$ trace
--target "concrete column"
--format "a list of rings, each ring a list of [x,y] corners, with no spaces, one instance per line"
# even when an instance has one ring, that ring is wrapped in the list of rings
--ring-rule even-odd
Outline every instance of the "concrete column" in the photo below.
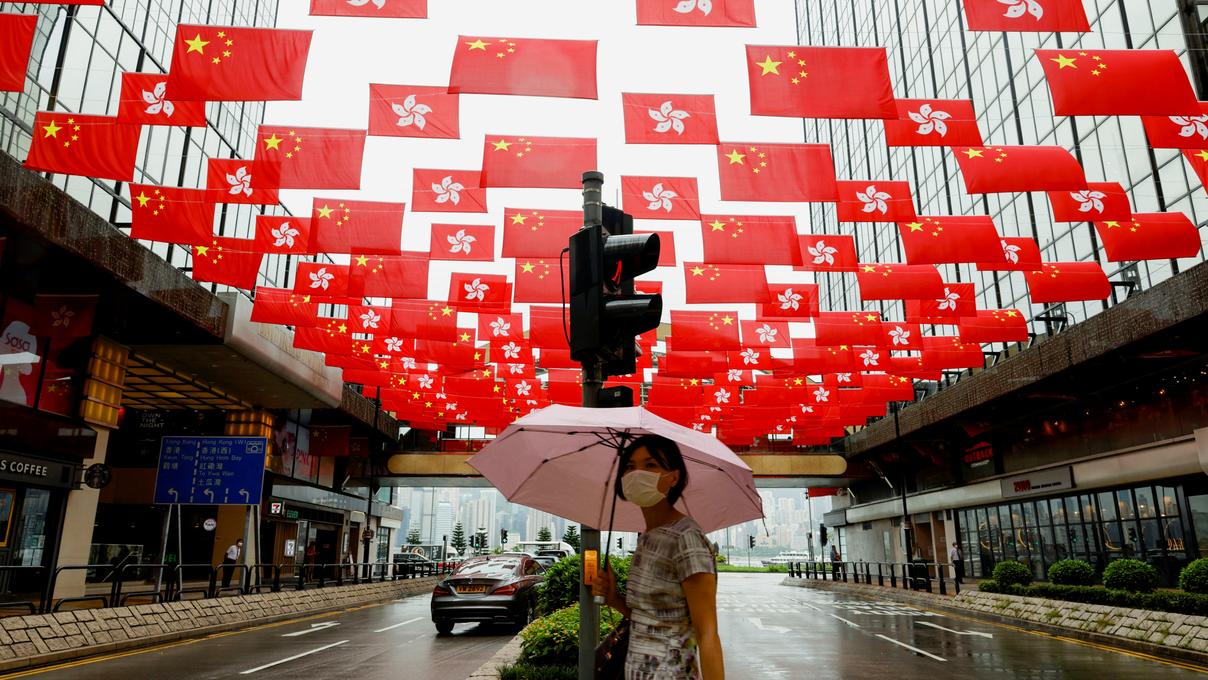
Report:
[[[86,487],[70,490],[67,496],[66,507],[60,538],[58,565],[77,564],[88,564],[100,490]],[[53,597],[58,598],[83,596],[85,592],[85,570],[70,570],[62,573],[57,581]],[[96,428],[96,440],[92,456],[83,462],[84,467],[97,463],[105,463],[110,430]]]
[[[1208,473],[1208,428],[1202,428],[1194,431],[1195,440],[1200,468],[1206,473]]]

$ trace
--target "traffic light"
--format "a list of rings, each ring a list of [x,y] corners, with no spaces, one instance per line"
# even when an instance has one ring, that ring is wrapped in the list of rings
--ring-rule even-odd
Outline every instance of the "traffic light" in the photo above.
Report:
[[[820,523],[819,528],[819,537],[820,545],[824,547],[828,544],[828,536],[827,529],[825,525]]]
[[[508,530],[500,528],[500,534],[501,544],[508,544]]]
[[[749,541],[749,548],[754,548],[755,546],[756,541],[755,536],[752,535],[748,537]]]
[[[619,537],[616,539],[617,543],[618,550],[623,550],[623,546],[622,539],[623,538]]]
[[[635,336],[658,327],[662,313],[662,295],[636,294],[633,279],[654,269],[658,265],[661,243],[657,234],[633,235],[633,217],[620,210],[603,205],[602,212],[603,225],[586,226],[570,238],[570,342],[572,359],[581,362],[600,362],[605,375],[628,375],[636,370]]]

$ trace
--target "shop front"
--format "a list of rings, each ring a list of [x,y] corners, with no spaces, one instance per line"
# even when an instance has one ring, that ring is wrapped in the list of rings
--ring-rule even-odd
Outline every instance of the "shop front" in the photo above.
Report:
[[[0,599],[12,599],[18,595],[40,592],[47,575],[56,563],[59,539],[67,497],[79,474],[79,466],[75,462],[23,455],[0,451],[0,567],[41,567],[41,569],[0,569]]]

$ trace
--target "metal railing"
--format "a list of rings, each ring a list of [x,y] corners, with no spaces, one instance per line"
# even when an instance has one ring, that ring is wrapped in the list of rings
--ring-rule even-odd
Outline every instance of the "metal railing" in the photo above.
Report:
[[[933,584],[937,585],[939,595],[947,595],[950,584],[954,595],[960,593],[961,581],[955,577],[955,568],[951,564],[920,561],[905,563],[883,562],[846,562],[842,561],[822,562],[797,562],[788,564],[788,574],[792,577],[816,580],[826,580],[848,582],[858,584],[875,585],[885,587],[898,588],[899,578],[903,589],[933,592]]]

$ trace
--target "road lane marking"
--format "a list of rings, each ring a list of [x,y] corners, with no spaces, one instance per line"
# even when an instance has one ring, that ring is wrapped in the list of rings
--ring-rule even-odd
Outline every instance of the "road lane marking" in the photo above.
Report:
[[[379,629],[372,631],[378,633],[384,632],[412,623],[423,620],[423,617],[418,617],[398,623]]]
[[[748,621],[752,623],[758,630],[766,632],[772,632],[785,633],[790,632],[791,629],[786,627],[772,625],[766,626],[762,623],[761,618],[753,617],[748,617]]]
[[[881,634],[876,634],[877,637],[894,644],[941,662],[946,662],[946,659],[917,648]]]
[[[241,675],[248,675],[301,658],[347,643],[350,640],[344,640],[326,645],[273,662],[240,672]]]
[[[831,617],[841,621],[852,627],[861,628],[859,624],[844,618],[838,616],[834,614],[828,613]]]
[[[298,637],[340,625],[340,622],[321,622],[310,624],[310,628],[281,635],[283,637]]]
[[[959,635],[971,635],[983,637],[987,639],[993,639],[993,634],[975,631],[960,631],[947,628],[933,623],[918,620],[917,625],[925,626],[951,633]]]

